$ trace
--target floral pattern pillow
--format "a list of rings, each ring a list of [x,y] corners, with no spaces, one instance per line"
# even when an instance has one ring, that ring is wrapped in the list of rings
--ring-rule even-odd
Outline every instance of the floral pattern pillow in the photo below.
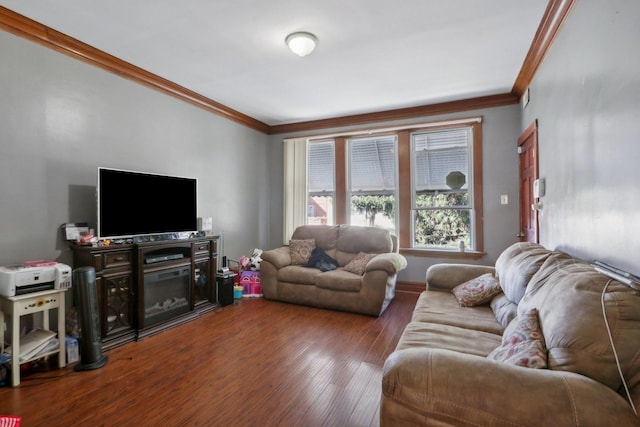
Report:
[[[513,320],[514,324],[508,326],[503,336],[501,345],[490,353],[487,357],[489,359],[518,366],[541,369],[547,368],[548,364],[548,358],[543,336],[539,324],[537,309],[532,309]]]
[[[366,266],[371,259],[378,255],[376,254],[368,254],[363,252],[359,252],[349,263],[344,266],[344,270],[358,275],[364,275],[365,270]]]
[[[485,304],[491,301],[493,297],[502,292],[502,290],[498,281],[491,273],[487,273],[454,287],[452,291],[459,304],[464,307],[470,307]]]
[[[289,241],[289,246],[291,259],[291,263],[294,265],[306,264],[311,256],[313,250],[316,246],[315,243],[315,239],[303,239],[299,240],[293,239]]]

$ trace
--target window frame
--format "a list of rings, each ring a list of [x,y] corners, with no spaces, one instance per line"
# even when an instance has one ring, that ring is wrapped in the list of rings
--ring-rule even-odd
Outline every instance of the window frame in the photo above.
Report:
[[[347,223],[351,224],[352,209],[351,204],[351,198],[358,193],[353,190],[351,162],[353,141],[384,139],[388,138],[392,140],[394,151],[394,188],[392,192],[394,199],[395,216],[393,220],[395,233],[394,234],[398,233],[400,220],[398,213],[399,194],[398,175],[399,158],[398,155],[398,136],[396,132],[390,133],[377,133],[373,135],[354,135],[346,139],[345,154],[346,167],[344,168],[345,180],[345,198],[346,202],[344,207],[346,217],[349,219]]]
[[[313,144],[328,144],[332,146],[333,156],[332,172],[333,174],[333,189],[329,193],[332,198],[332,209],[330,217],[333,221],[332,222],[336,223],[336,206],[337,186],[336,179],[337,175],[336,168],[336,143],[334,139],[329,138],[329,139],[316,140],[308,142],[307,147],[306,165],[307,169],[306,174],[307,174],[306,183],[307,207],[307,214],[305,218],[305,223],[309,225],[308,204],[308,198],[314,197],[309,187],[310,161],[309,153]],[[333,225],[328,220],[327,225]]]
[[[350,217],[350,206],[348,196],[348,176],[347,165],[349,156],[347,142],[350,139],[375,135],[380,136],[392,134],[396,135],[397,158],[396,177],[397,194],[396,199],[396,227],[400,254],[412,256],[472,260],[480,259],[485,255],[484,246],[482,159],[483,146],[482,129],[483,116],[475,116],[411,125],[399,126],[395,128],[358,130],[328,135],[318,135],[307,138],[310,143],[330,140],[334,140],[335,163],[334,161],[335,175],[334,220],[336,224],[348,224]],[[463,252],[453,250],[436,248],[412,248],[412,236],[413,219],[412,212],[413,194],[411,158],[411,133],[455,128],[456,127],[471,128],[472,141],[470,165],[471,172],[472,212],[472,239],[475,243],[474,250],[468,249]]]
[[[399,184],[401,191],[400,199],[401,223],[399,236],[400,252],[406,255],[451,258],[478,259],[485,255],[484,250],[483,228],[482,155],[482,122],[466,122],[468,123],[446,124],[422,128],[406,129],[399,132],[399,143],[402,147],[399,151],[400,164],[399,169],[403,172],[400,177],[401,181]],[[411,134],[429,131],[462,128],[470,128],[471,138],[471,156],[469,164],[471,179],[471,185],[469,189],[472,201],[471,239],[474,244],[473,250],[469,249],[464,252],[449,249],[431,248],[419,248],[413,246],[413,198],[414,189],[412,163]]]

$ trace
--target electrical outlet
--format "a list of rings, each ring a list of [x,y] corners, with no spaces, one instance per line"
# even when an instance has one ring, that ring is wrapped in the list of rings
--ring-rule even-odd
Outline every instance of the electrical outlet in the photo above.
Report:
[[[500,200],[501,200],[501,204],[504,205],[508,205],[508,195],[501,195]]]

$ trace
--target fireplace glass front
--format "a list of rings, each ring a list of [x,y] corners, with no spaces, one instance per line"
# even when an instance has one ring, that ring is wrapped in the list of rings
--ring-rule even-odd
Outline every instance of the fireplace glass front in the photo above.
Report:
[[[191,270],[190,266],[183,266],[158,272],[148,273],[144,275],[144,328],[168,320],[190,311],[189,300],[190,302],[189,283],[191,275]]]

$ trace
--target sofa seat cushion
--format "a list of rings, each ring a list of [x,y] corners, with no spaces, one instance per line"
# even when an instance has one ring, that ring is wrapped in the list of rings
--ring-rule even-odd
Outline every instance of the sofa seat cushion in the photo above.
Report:
[[[498,322],[489,306],[467,307],[461,307],[458,303],[454,295],[449,292],[439,291],[423,291],[419,298],[412,316],[412,321],[434,323],[481,331],[501,335],[504,329],[502,325]]]
[[[397,345],[396,350],[401,350],[411,348],[427,348],[448,350],[485,357],[501,344],[501,336],[497,334],[473,330],[461,327],[425,322],[418,322],[412,321],[406,327]]]
[[[339,267],[337,270],[328,271],[316,276],[315,277],[315,283],[318,288],[341,291],[355,292],[359,292],[362,284],[362,276],[346,271]]]
[[[290,266],[284,267],[277,271],[277,275],[278,281],[303,285],[316,285],[316,277],[322,273],[319,269],[300,266],[292,265]]]

